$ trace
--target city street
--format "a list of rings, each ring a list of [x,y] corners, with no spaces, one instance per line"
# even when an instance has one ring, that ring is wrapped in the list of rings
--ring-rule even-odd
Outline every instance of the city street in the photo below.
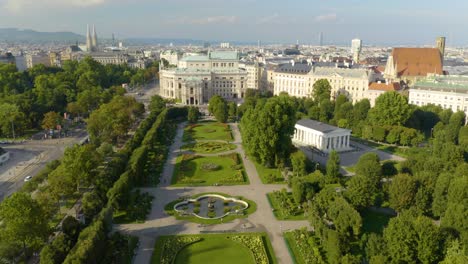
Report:
[[[3,149],[11,153],[10,160],[0,167],[0,201],[13,193],[21,187],[24,183],[24,178],[27,176],[35,176],[38,172],[44,168],[47,163],[53,160],[61,158],[66,148],[75,144],[87,136],[86,132],[81,130],[76,133],[75,136],[71,137],[55,139],[39,140],[29,140],[22,143],[6,144],[1,146]]]

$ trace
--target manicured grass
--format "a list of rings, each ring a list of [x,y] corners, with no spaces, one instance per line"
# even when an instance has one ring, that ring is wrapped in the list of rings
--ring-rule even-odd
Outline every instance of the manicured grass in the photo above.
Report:
[[[181,250],[177,255],[174,264],[189,264],[191,263],[196,264],[215,263],[232,264],[243,263],[247,264],[250,263],[255,264],[252,254],[248,248],[241,244],[221,236],[215,236],[208,239],[203,239],[202,241],[189,245]]]
[[[410,156],[410,150],[415,148],[402,147],[400,146],[395,146],[383,144],[377,142],[365,140],[360,138],[352,137],[352,139],[351,140],[374,148],[388,153],[407,158]]]
[[[222,142],[210,141],[208,142],[200,142],[188,144],[182,146],[182,149],[187,149],[193,152],[204,154],[215,153],[223,152],[233,150],[237,147],[233,144]]]
[[[242,161],[237,153],[227,154],[228,155],[206,157],[194,155],[185,154],[178,157],[172,180],[172,184],[179,186],[199,186],[214,185],[218,184],[222,185],[245,184],[248,182],[242,163]]]
[[[293,214],[288,214],[283,210],[285,206],[282,205],[280,200],[277,199],[273,193],[267,193],[267,197],[271,207],[272,207],[274,215],[278,220],[306,220],[307,218],[304,214],[304,210],[302,209],[296,209],[295,213]],[[292,194],[291,192],[288,193],[288,198],[293,199]],[[299,205],[295,205],[296,208]]]
[[[382,233],[384,228],[386,227],[389,221],[392,217],[392,216],[385,214],[376,212],[369,209],[367,209],[360,213],[363,220],[362,231],[365,233]]]
[[[280,170],[276,168],[268,168],[256,162],[256,161],[252,160],[255,165],[258,174],[263,184],[284,184],[285,182]]]
[[[183,137],[183,141],[187,142],[195,140],[195,141],[200,140],[219,140],[232,141],[233,139],[229,125],[221,123],[210,121],[203,121],[196,124],[190,125],[185,128]]]
[[[175,219],[188,221],[196,223],[210,225],[224,223],[229,222],[235,219],[240,218],[245,218],[249,215],[253,213],[257,210],[257,206],[255,202],[251,200],[245,198],[241,196],[233,196],[228,194],[215,192],[208,193],[202,193],[189,197],[192,198],[196,198],[203,195],[208,194],[217,194],[221,195],[225,197],[234,197],[238,199],[242,200],[248,203],[249,207],[245,210],[244,209],[244,214],[240,215],[229,215],[221,219],[202,219],[192,215],[184,216],[175,213],[174,209],[174,205],[182,201],[182,198],[171,202],[165,205],[164,209],[167,214],[175,217]]]
[[[308,264],[306,263],[305,263],[303,258],[300,256],[300,252],[298,247],[297,246],[297,242],[295,241],[291,232],[285,232],[284,234],[283,232],[283,237],[287,246],[289,253],[292,259],[294,264]]]
[[[193,264],[216,263],[224,263],[228,264],[233,263],[256,263],[255,258],[261,256],[264,262],[273,264],[277,263],[270,241],[265,233],[226,233],[224,234],[199,234],[195,235],[165,236],[159,237],[156,242],[154,252],[150,262],[154,264],[161,263],[161,259],[165,259],[167,263],[189,263]],[[168,256],[168,253],[174,252],[164,252],[165,248],[170,250],[174,247],[164,245],[175,238],[192,238],[195,242],[187,243],[176,253]],[[241,243],[238,238],[242,239]],[[257,245],[254,241],[258,241]]]

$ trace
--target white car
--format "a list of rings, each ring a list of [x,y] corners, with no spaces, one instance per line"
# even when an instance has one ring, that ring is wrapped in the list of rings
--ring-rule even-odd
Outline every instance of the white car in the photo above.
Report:
[[[30,181],[32,178],[32,176],[26,176],[24,180],[26,182]]]

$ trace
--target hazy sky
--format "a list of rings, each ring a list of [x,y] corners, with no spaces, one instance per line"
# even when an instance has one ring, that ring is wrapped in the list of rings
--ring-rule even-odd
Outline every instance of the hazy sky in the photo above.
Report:
[[[297,39],[301,43],[318,43],[318,32],[323,32],[325,43],[348,43],[353,37],[361,38],[365,44],[433,44],[435,37],[439,35],[446,35],[448,45],[468,45],[468,0],[462,0],[338,0],[110,0],[0,0],[0,27],[12,27],[25,28],[43,31],[71,31],[82,34],[86,32],[86,24],[96,24],[99,37],[110,38],[113,32],[119,38],[135,37],[186,38],[206,40],[225,40],[279,42],[294,43]]]

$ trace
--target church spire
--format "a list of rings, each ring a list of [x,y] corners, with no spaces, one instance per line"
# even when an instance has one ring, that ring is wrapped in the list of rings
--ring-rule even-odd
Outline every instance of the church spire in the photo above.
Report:
[[[87,52],[90,52],[92,48],[91,36],[90,34],[89,27],[89,23],[87,26],[86,40],[86,44]]]
[[[92,34],[91,42],[92,46],[92,48],[95,52],[98,48],[97,39],[97,34],[95,29],[95,25],[93,23]]]

